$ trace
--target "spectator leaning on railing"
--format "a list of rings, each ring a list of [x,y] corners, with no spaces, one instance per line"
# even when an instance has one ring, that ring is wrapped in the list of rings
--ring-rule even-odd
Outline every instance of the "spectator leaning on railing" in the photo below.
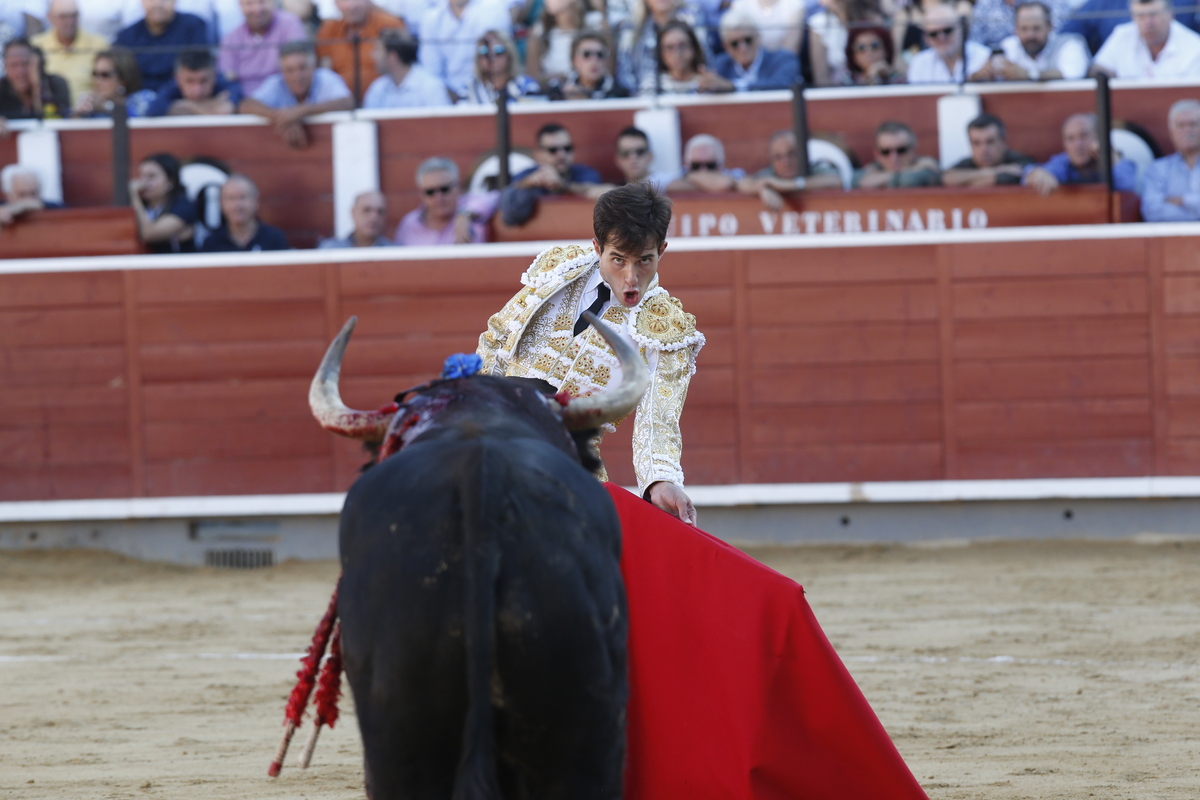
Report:
[[[48,7],[47,18],[51,25],[50,29],[31,37],[31,44],[39,48],[45,56],[44,68],[47,73],[60,75],[68,84],[72,98],[78,98],[90,89],[92,63],[96,54],[107,49],[109,42],[103,36],[81,29],[79,25],[79,10],[76,0],[52,0]]]
[[[912,129],[904,123],[886,120],[877,127],[875,138],[875,161],[854,172],[852,183],[853,188],[909,188],[941,185],[938,163],[929,157],[918,156],[916,136]]]
[[[1084,184],[1103,183],[1106,179],[1099,169],[1099,144],[1096,114],[1080,113],[1068,117],[1062,127],[1064,152],[1056,155],[1043,165],[1026,167],[1022,182],[1044,196],[1048,196],[1064,184]],[[1130,160],[1118,160],[1112,166],[1113,186],[1118,191],[1136,191],[1136,165]],[[1119,153],[1113,151],[1114,159],[1119,158]]]
[[[590,167],[574,163],[574,145],[570,132],[560,124],[552,122],[542,126],[536,137],[537,145],[534,155],[537,165],[513,176],[512,183],[503,189],[500,200],[500,208],[504,222],[512,226],[522,225],[534,216],[540,198],[549,195],[572,195],[595,199],[607,189],[597,171]]]
[[[184,115],[224,115],[235,114],[242,99],[242,92],[238,83],[229,81],[217,73],[216,62],[208,49],[193,49],[181,52],[178,57],[173,79],[162,87],[147,109],[147,116]]]
[[[0,206],[0,228],[13,223],[21,215],[27,212],[47,208],[62,208],[61,204],[43,201],[41,182],[38,173],[33,169],[12,163],[0,170],[0,188],[4,196],[4,201]]]
[[[222,38],[218,61],[219,70],[227,79],[240,81],[244,92],[250,96],[269,77],[279,73],[279,47],[287,42],[307,40],[307,32],[302,22],[295,15],[277,8],[277,0],[239,0],[245,21]]]
[[[1146,169],[1141,197],[1142,218],[1149,222],[1172,221],[1200,221],[1200,106],[1200,100],[1186,99],[1178,101],[1171,106],[1168,116],[1168,127],[1175,153],[1155,161]]]
[[[280,47],[279,74],[270,76],[252,96],[241,101],[240,112],[254,114],[270,120],[279,135],[291,147],[300,149],[308,145],[308,137],[303,123],[307,117],[322,113],[350,110],[355,106],[350,91],[339,75],[326,68],[316,66],[316,55],[311,43],[304,41],[286,43]]]
[[[374,46],[374,60],[381,75],[369,87],[364,97],[363,106],[367,108],[413,108],[447,106],[452,102],[444,84],[418,63],[418,44],[408,32],[396,30],[384,32]]]
[[[808,177],[799,174],[799,150],[795,133],[790,130],[781,130],[772,135],[768,142],[768,166],[753,175],[748,175],[739,180],[737,187],[741,192],[758,196],[769,209],[777,211],[783,207],[783,197],[808,189],[839,189],[844,186],[837,166],[824,159],[811,163]]]
[[[1005,126],[1001,119],[985,112],[967,124],[967,132],[972,154],[970,158],[963,159],[941,175],[942,183],[947,186],[981,186],[1020,185],[1025,166],[1035,163],[1033,158],[1008,149]]]
[[[1000,47],[1003,40],[1015,32],[1017,12],[1027,3],[1022,0],[975,0],[970,17],[970,39],[993,49]],[[1064,24],[1071,12],[1071,0],[1044,0],[1043,5],[1050,17],[1048,24],[1056,28]]]
[[[191,14],[175,12],[175,0],[142,0],[145,17],[118,32],[115,44],[134,51],[142,80],[143,87],[156,92],[171,81],[177,56],[181,50],[191,47],[206,47],[208,43],[208,28],[200,17]]]
[[[1111,77],[1139,79],[1200,78],[1200,36],[1172,18],[1173,6],[1170,0],[1131,0],[1129,7],[1134,21],[1117,26],[1093,60],[1093,72],[1103,72]]]
[[[707,134],[697,134],[689,139],[685,145],[683,155],[683,172],[668,184],[667,191],[672,194],[689,192],[698,193],[714,193],[729,192],[736,189],[738,181],[744,177],[744,171],[726,169],[723,143],[717,137]]]

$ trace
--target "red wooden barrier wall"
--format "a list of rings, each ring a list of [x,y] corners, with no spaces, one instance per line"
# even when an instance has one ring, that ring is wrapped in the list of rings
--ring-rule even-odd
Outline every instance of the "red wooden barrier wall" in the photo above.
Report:
[[[1103,238],[1092,228],[1075,239],[953,241],[850,247],[786,244],[706,250],[679,240],[663,262],[663,283],[682,299],[708,337],[684,416],[685,468],[691,483],[838,481],[1199,474],[1200,449],[1200,247],[1191,236]],[[343,371],[344,396],[352,406],[373,407],[434,373],[448,353],[471,350],[487,316],[512,294],[532,254],[498,255],[492,249],[433,260],[317,262],[311,257],[246,259],[240,267],[0,274],[0,499],[332,491],[346,488],[363,458],[355,445],[318,431],[306,408],[307,383],[329,339],[347,315],[361,320]],[[604,446],[615,479],[630,482],[628,430]]]

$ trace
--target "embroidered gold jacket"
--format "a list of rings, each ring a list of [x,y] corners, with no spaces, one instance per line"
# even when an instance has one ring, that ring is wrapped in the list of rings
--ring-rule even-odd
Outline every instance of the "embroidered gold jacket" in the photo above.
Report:
[[[592,248],[571,246],[550,248],[539,255],[521,278],[524,287],[489,321],[487,330],[480,337],[477,353],[483,361],[482,374],[540,378],[576,397],[605,391],[608,385],[620,381],[621,371],[615,354],[591,326],[575,337],[572,332],[578,313],[580,298],[591,275],[599,268],[599,259]],[[633,439],[633,459],[639,490],[643,494],[652,483],[665,480],[683,486],[679,421],[698,353],[706,339],[696,329],[694,316],[683,311],[681,303],[659,286],[656,275],[637,307],[627,308],[616,302],[606,310],[602,318],[632,339],[650,369],[651,381],[636,410]],[[604,430],[616,430],[611,423]]]

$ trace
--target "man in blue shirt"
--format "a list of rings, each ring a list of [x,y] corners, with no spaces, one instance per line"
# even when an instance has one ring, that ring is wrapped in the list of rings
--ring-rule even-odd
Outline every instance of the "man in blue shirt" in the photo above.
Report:
[[[1148,222],[1171,221],[1200,221],[1200,169],[1196,166],[1200,157],[1200,100],[1184,99],[1173,104],[1168,115],[1168,128],[1176,153],[1157,160],[1147,168],[1144,179],[1141,207],[1143,219]]]
[[[768,50],[761,47],[757,24],[747,11],[739,8],[727,11],[720,21],[720,34],[725,51],[714,60],[715,75],[707,82],[702,76],[701,91],[754,91],[791,88],[799,73],[799,62],[797,56],[789,52]]]
[[[223,115],[235,113],[242,98],[241,85],[217,74],[215,59],[207,49],[184,50],[179,55],[172,80],[162,87],[145,112],[147,116],[184,115]]]
[[[220,202],[223,224],[206,238],[202,247],[203,252],[241,252],[289,249],[285,234],[281,230],[260,221],[257,216],[259,205],[259,193],[255,184],[246,175],[232,174],[220,189]]]
[[[1084,4],[1075,10],[1068,21],[1058,30],[1058,34],[1075,33],[1084,37],[1092,54],[1096,54],[1112,32],[1117,26],[1131,21],[1129,0],[1088,0]],[[1197,30],[1197,21],[1193,11],[1189,9],[1175,11],[1175,20],[1193,30]],[[1191,6],[1191,3],[1180,3],[1181,6]]]
[[[279,73],[269,76],[240,107],[241,113],[258,115],[271,121],[277,132],[290,147],[301,149],[309,143],[303,122],[305,118],[327,112],[353,110],[354,104],[352,94],[342,78],[333,70],[317,66],[316,50],[310,42],[295,41],[280,45]]]
[[[1099,147],[1096,115],[1091,113],[1080,113],[1068,117],[1062,128],[1064,152],[1053,156],[1046,164],[1026,166],[1022,179],[1022,184],[1032,187],[1042,196],[1047,196],[1063,184],[1104,183],[1106,178],[1100,172],[1098,158]],[[1122,160],[1112,164],[1113,184],[1116,191],[1136,191],[1136,166],[1132,161]],[[1119,156],[1114,152],[1114,158]]]
[[[560,124],[551,122],[542,126],[537,135],[537,148],[533,155],[538,164],[514,176],[511,184],[503,189],[500,200],[500,208],[504,222],[512,226],[522,225],[533,217],[540,197],[551,194],[581,196],[595,199],[612,187],[602,183],[601,177],[595,169],[574,163],[574,148],[570,132]]]
[[[158,91],[171,80],[176,58],[180,50],[190,46],[208,46],[208,29],[203,19],[195,15],[175,12],[175,0],[142,0],[145,17],[118,32],[114,44],[133,50],[141,76],[143,88]]]

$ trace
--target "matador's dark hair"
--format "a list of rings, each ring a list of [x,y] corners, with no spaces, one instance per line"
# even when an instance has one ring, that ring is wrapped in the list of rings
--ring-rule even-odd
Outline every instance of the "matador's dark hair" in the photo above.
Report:
[[[652,242],[656,250],[662,247],[671,218],[671,201],[646,181],[620,187],[606,192],[596,202],[593,215],[594,236],[602,249],[610,246],[626,254],[636,254]]]

